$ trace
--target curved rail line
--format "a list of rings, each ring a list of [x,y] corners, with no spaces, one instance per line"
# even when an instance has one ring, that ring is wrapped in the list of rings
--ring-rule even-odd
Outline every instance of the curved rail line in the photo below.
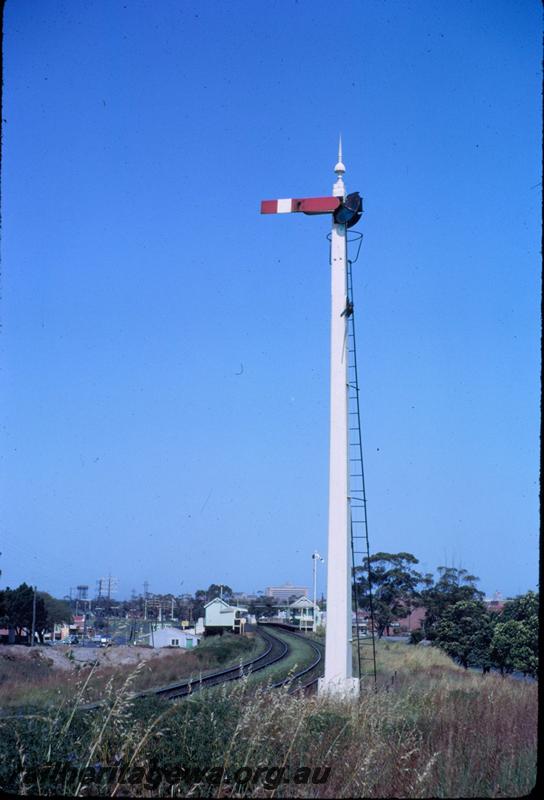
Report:
[[[283,628],[289,635],[303,640],[314,652],[314,657],[310,665],[299,671],[271,684],[268,688],[273,689],[288,685],[290,692],[310,690],[317,683],[318,677],[314,675],[310,681],[302,682],[303,678],[316,670],[323,658],[324,646],[294,631],[287,626],[267,623],[267,631],[262,625],[258,625],[258,634],[266,641],[266,649],[258,656],[245,662],[192,679],[182,681],[129,694],[130,700],[153,696],[171,699],[186,697],[201,689],[238,679],[262,670],[283,660],[290,655],[291,649],[287,643],[273,634],[270,628],[274,627]],[[88,711],[99,709],[108,703],[105,699],[80,705],[77,710]],[[3,715],[2,718],[9,718]]]
[[[133,693],[129,696],[130,700],[152,696],[156,696],[171,699],[185,697],[203,688],[238,679],[246,675],[254,673],[272,665],[285,658],[289,652],[289,646],[284,642],[269,632],[261,629],[257,632],[266,642],[266,650],[258,656],[245,662],[220,670],[215,671],[207,675]],[[103,706],[106,701],[101,700],[81,705],[80,710],[93,710]]]
[[[324,645],[321,643],[308,638],[300,633],[295,632],[291,626],[278,623],[266,623],[267,627],[277,627],[286,631],[290,635],[302,640],[313,650],[315,655],[310,665],[296,673],[272,684],[270,688],[278,688],[287,684],[291,684],[290,689],[291,692],[302,691],[309,692],[317,687],[319,675],[312,676],[311,679],[301,683],[301,679],[315,671],[323,659],[324,653]]]
[[[284,659],[289,653],[289,646],[284,642],[266,631],[259,630],[258,632],[267,643],[267,649],[259,656],[242,664],[212,673],[197,680],[190,681],[184,685],[176,685],[149,690],[144,694],[150,694],[171,699],[185,696],[204,687],[209,687],[240,678],[266,668]]]

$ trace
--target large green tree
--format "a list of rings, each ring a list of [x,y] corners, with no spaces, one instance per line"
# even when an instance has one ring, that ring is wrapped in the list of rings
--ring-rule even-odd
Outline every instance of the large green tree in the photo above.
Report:
[[[507,600],[500,614],[501,621],[516,620],[524,622],[532,621],[538,624],[539,608],[539,594],[533,591],[529,591],[524,594],[511,599]]]
[[[381,637],[393,622],[409,614],[420,601],[419,587],[426,579],[415,567],[420,561],[410,553],[402,552],[394,554],[383,552],[379,552],[365,559],[362,567],[355,568],[354,601],[358,600],[359,607],[371,612],[370,589],[372,590],[372,608],[378,636]]]
[[[539,597],[537,593],[530,591],[525,594],[512,599],[507,602],[498,617],[490,647],[492,662],[503,674],[516,671],[535,677],[538,671],[538,637],[539,621],[538,617],[539,603]]]
[[[31,632],[34,609],[34,588],[23,582],[18,588],[12,589],[8,588],[0,593],[0,617],[2,624],[6,625],[11,631],[19,637],[23,636],[25,632]],[[70,607],[65,601],[59,600],[44,592],[37,592],[35,607],[35,631],[39,638],[43,642],[45,632],[50,629],[55,622],[70,622],[72,618]]]
[[[436,627],[443,618],[448,609],[460,602],[483,602],[484,593],[478,589],[476,585],[479,579],[464,569],[444,566],[440,566],[437,570],[439,575],[438,581],[434,582],[429,574],[424,577],[425,587],[421,592],[421,600],[426,609],[426,614],[423,627],[426,638],[432,641],[436,638]]]
[[[69,624],[72,620],[72,614],[70,606],[68,602],[55,598],[46,592],[38,592],[38,597],[43,603],[44,614],[39,617],[36,622],[36,632],[43,643],[45,631],[52,629],[55,624],[65,623]]]
[[[32,626],[34,593],[34,589],[25,583],[23,583],[15,589],[6,588],[4,595],[4,616],[7,626],[21,638],[25,630],[30,631]],[[35,612],[36,614],[36,625],[35,630],[39,631],[43,626],[47,617],[44,603],[41,597],[37,595]]]
[[[231,601],[233,597],[233,591],[230,586],[226,585],[216,584],[212,584],[208,588],[207,593],[208,601],[220,596],[227,603]]]
[[[482,600],[463,600],[455,603],[446,609],[434,628],[434,642],[450,656],[456,660],[466,668],[470,666],[480,667],[484,672],[488,672],[491,666],[490,647],[493,635],[493,619]]]

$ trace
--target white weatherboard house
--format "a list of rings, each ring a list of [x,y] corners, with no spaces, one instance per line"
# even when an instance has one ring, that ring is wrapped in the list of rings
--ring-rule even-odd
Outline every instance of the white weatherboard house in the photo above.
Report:
[[[214,631],[223,630],[230,630],[236,633],[242,632],[246,622],[248,610],[242,607],[231,606],[221,598],[216,597],[204,606],[205,612],[205,626],[206,630]]]
[[[190,649],[197,646],[200,638],[193,632],[183,631],[182,629],[173,627],[161,627],[141,637],[141,641],[151,645],[155,648],[174,647],[185,649]]]

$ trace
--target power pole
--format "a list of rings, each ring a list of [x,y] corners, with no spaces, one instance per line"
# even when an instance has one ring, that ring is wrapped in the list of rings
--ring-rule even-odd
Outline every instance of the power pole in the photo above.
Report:
[[[148,590],[149,584],[146,580],[144,583],[144,620],[147,620],[147,610]]]
[[[34,586],[32,616],[31,635],[31,639],[30,646],[34,646],[35,641],[35,634],[36,612],[36,602],[37,588],[38,587]]]

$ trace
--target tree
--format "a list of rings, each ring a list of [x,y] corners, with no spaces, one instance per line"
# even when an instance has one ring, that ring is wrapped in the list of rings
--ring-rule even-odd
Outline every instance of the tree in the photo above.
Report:
[[[493,635],[493,619],[481,600],[463,600],[453,604],[445,610],[441,618],[436,624],[434,630],[434,638],[435,644],[445,651],[449,656],[461,663],[463,667],[476,666],[481,667],[484,672],[488,672],[491,666],[490,647]]]
[[[459,602],[482,602],[484,594],[475,586],[479,579],[475,576],[470,574],[464,569],[440,566],[437,570],[440,576],[434,584],[431,575],[426,575],[423,580],[427,587],[421,591],[421,600],[426,609],[426,614],[423,626],[426,638],[432,641],[436,638],[436,627],[448,609]]]
[[[405,552],[394,554],[380,552],[365,558],[363,567],[355,568],[355,581],[359,596],[359,606],[370,612],[369,577],[372,589],[374,620],[380,638],[394,621],[409,614],[421,599],[418,587],[424,580],[424,576],[413,567],[420,562],[412,554]]]
[[[7,588],[5,593],[6,615],[8,626],[14,629],[18,636],[22,636],[24,629],[31,630],[32,618],[33,596],[34,592],[33,588],[25,583],[23,583],[15,589]]]
[[[66,601],[55,598],[46,592],[38,592],[38,601],[42,600],[44,613],[41,616],[37,614],[36,627],[36,631],[41,641],[43,642],[45,632],[49,629],[52,629],[55,624],[68,623],[72,622],[72,613],[69,605]]]
[[[518,671],[531,676],[536,676],[538,671],[538,630],[539,624],[538,617],[539,597],[537,593],[530,591],[525,594],[508,601],[499,616],[499,620],[496,625],[491,645],[491,656],[494,666],[501,670],[501,674]]]
[[[524,622],[535,621],[538,623],[539,607],[539,594],[529,590],[526,594],[507,600],[500,614],[501,621],[516,620]]]
[[[0,590],[0,624],[4,626],[7,622],[7,598],[5,590]]]
[[[228,603],[229,601],[233,599],[233,590],[227,585],[211,584],[207,591],[207,596],[209,601],[217,597],[222,597],[223,600]]]
[[[195,592],[194,598],[193,612],[195,619],[197,619],[204,616],[204,607],[207,602],[214,598],[209,598],[207,592],[204,590],[200,589]]]
[[[29,634],[32,628],[34,597],[34,588],[24,583],[15,589],[5,588],[3,600],[3,618],[10,631],[10,642],[14,634],[21,638],[26,630]],[[34,630],[38,631],[46,619],[46,613],[43,599],[37,596],[35,609],[36,619],[36,626]]]

